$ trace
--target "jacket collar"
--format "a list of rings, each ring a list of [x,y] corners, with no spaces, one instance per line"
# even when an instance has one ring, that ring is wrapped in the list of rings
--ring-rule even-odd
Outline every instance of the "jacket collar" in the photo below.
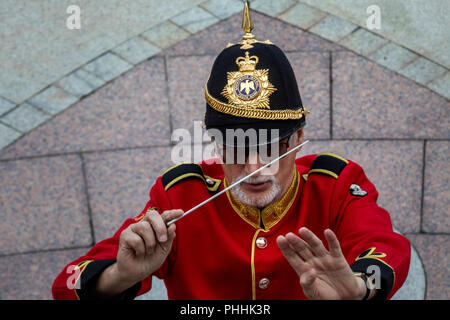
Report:
[[[294,165],[294,175],[290,186],[286,192],[281,198],[281,199],[269,205],[261,210],[257,208],[246,205],[233,196],[231,189],[226,192],[228,198],[231,205],[237,214],[245,221],[257,229],[262,229],[267,231],[281,220],[289,210],[293,203],[297,195],[300,180],[298,171]],[[224,180],[224,189],[230,185],[225,177]]]

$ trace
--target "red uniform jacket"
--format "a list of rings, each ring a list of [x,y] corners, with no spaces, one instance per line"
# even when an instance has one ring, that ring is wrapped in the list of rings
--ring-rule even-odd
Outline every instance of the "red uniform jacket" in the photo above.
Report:
[[[277,236],[292,232],[296,233],[302,225],[308,228],[326,244],[323,232],[328,227],[336,233],[346,259],[353,271],[371,274],[375,265],[381,276],[381,288],[375,297],[383,299],[390,298],[402,285],[408,273],[410,258],[410,245],[407,239],[393,231],[389,213],[376,204],[378,193],[359,165],[353,162],[332,154],[325,153],[303,157],[296,160],[295,175],[290,187],[282,199],[260,211],[242,204],[229,193],[224,194],[177,222],[177,234],[174,240],[172,250],[165,262],[155,275],[165,281],[169,299],[305,299],[298,276],[282,254],[276,243]],[[157,179],[150,191],[150,199],[141,214],[134,218],[127,219],[113,237],[98,243],[85,255],[67,265],[54,281],[52,291],[55,299],[77,299],[90,298],[89,287],[106,267],[115,262],[121,232],[131,224],[140,221],[150,207],[154,207],[161,213],[166,210],[182,208],[185,212],[225,187],[227,182],[220,164],[203,163],[199,164],[182,164],[170,169]],[[133,298],[150,290],[152,277],[145,280],[124,292],[122,298]]]

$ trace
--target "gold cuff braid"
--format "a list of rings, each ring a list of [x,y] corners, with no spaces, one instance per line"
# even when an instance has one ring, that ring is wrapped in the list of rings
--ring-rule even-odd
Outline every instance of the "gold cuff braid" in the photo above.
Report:
[[[219,112],[239,117],[252,118],[270,120],[295,120],[300,119],[310,113],[305,107],[296,110],[292,110],[288,109],[282,110],[254,109],[247,108],[243,107],[237,107],[237,106],[221,102],[216,99],[210,95],[205,85],[205,98],[207,103],[214,109]]]

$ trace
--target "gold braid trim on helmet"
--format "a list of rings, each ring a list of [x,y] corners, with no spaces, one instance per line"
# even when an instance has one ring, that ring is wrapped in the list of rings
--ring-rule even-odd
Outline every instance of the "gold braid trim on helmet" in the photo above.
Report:
[[[268,120],[295,120],[300,119],[308,114],[309,112],[305,107],[295,110],[286,109],[284,110],[253,109],[242,107],[238,107],[234,105],[221,102],[216,99],[210,95],[205,85],[205,98],[207,103],[214,109],[219,112],[239,117],[252,118]]]

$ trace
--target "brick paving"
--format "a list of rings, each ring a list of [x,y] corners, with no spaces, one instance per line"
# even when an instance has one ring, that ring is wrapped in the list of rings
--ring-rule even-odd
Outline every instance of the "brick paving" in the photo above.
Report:
[[[0,217],[3,221],[0,228],[0,297],[4,299],[51,299],[51,282],[66,263],[85,252],[96,242],[111,235],[127,217],[135,216],[145,205],[152,181],[171,165],[171,132],[177,128],[192,129],[193,120],[203,120],[203,87],[215,56],[229,42],[239,40],[241,16],[232,6],[223,17],[212,16],[210,9],[221,5],[216,1],[210,1],[191,14],[204,17],[201,27],[186,15],[163,23],[173,32],[156,50],[155,36],[165,32],[158,26],[126,44],[100,56],[34,98],[34,103],[17,105],[6,99],[0,99],[0,135],[20,139],[11,144],[0,141]],[[295,71],[303,101],[311,112],[305,134],[313,141],[304,149],[304,153],[335,152],[360,163],[379,191],[379,202],[390,211],[395,227],[410,240],[418,254],[426,275],[425,299],[448,299],[450,294],[448,282],[449,254],[446,244],[449,233],[449,172],[448,168],[449,120],[449,100],[439,92],[445,92],[446,71],[414,58],[400,54],[383,63],[368,56],[381,49],[380,58],[391,47],[394,52],[402,52],[386,40],[348,24],[347,34],[325,35],[320,27],[307,31],[327,16],[315,9],[310,10],[311,18],[305,26],[296,26],[289,10],[298,10],[294,1],[281,1],[276,8],[261,4],[260,12],[269,11],[286,18],[289,24],[263,14],[253,12],[255,33],[259,39],[269,39],[286,51]],[[420,83],[420,73],[436,89],[431,90]],[[422,284],[413,283],[407,290],[420,291]],[[19,116],[22,110],[29,110],[32,117]],[[368,45],[361,47],[359,39],[368,39]],[[402,297],[417,298],[422,296],[405,293]],[[400,74],[405,65],[410,67]]]

